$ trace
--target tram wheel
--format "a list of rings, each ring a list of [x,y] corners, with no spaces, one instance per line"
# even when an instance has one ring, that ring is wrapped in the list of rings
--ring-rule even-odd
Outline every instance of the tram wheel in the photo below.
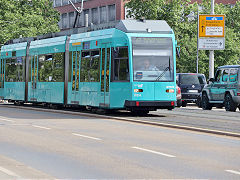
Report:
[[[144,116],[148,114],[149,112],[149,110],[133,110],[130,112],[134,115],[139,116]]]

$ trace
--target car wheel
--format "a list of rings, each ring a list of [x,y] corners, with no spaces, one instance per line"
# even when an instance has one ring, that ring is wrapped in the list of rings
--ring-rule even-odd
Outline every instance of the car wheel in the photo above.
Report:
[[[201,97],[198,97],[196,103],[199,108],[203,108],[202,107]]]
[[[232,97],[229,93],[227,94],[226,95],[224,101],[225,110],[228,111],[230,111],[235,112],[237,107],[236,103],[234,103],[233,99],[232,101]]]
[[[181,99],[180,101],[177,101],[177,107],[181,107],[182,105]]]
[[[186,101],[182,101],[182,107],[186,107],[187,103]]]
[[[206,93],[205,92],[202,96],[202,109],[205,110],[211,110],[212,108],[212,106],[209,102],[209,101],[208,97]]]

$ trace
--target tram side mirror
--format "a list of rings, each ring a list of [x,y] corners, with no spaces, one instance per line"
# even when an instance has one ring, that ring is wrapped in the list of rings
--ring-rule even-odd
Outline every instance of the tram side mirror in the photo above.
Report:
[[[180,57],[180,45],[177,45],[177,40],[175,40],[176,52],[176,53],[178,57],[179,59]]]
[[[180,57],[180,46],[178,45],[176,45],[176,52],[179,59]]]

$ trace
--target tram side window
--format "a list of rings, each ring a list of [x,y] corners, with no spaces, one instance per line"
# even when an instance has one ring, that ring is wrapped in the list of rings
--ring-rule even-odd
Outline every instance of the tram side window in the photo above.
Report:
[[[38,78],[39,82],[52,82],[50,81],[57,82],[63,82],[64,80],[64,53],[57,53],[53,54],[39,55],[38,60]]]
[[[63,82],[64,80],[64,53],[56,53],[54,54],[53,55],[53,80],[57,82]]]
[[[129,81],[129,67],[128,52],[128,48],[126,47],[119,47],[115,48],[112,48],[112,62],[111,77],[111,81]]]
[[[6,75],[5,80],[7,82],[24,82],[25,77],[24,66],[25,61],[25,57],[16,57],[18,58],[6,59],[5,74]]]
[[[84,51],[82,52],[81,63],[81,69],[80,78],[80,82],[99,82],[100,80],[100,51],[98,50],[94,50],[92,51]]]

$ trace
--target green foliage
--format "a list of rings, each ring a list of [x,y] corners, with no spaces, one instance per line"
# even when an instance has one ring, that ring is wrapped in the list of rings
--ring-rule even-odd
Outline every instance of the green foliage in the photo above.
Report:
[[[59,31],[58,25],[59,17],[59,13],[53,8],[52,1],[48,0],[0,0],[0,31],[1,29],[0,38],[0,45],[11,39],[19,38],[20,36],[25,37],[30,37],[48,33],[53,32]]]
[[[132,17],[138,19],[141,17],[145,17],[147,19],[151,19],[166,20],[170,26],[174,31],[178,43],[181,47],[181,57],[177,59],[177,72],[196,72],[197,46],[197,17],[198,5],[202,7],[202,10],[198,13],[203,14],[210,14],[211,8],[211,0],[203,0],[201,4],[193,3],[195,4],[189,4],[190,0],[132,0],[125,5],[128,9],[127,14],[128,17]],[[240,64],[240,1],[238,0],[234,8],[229,5],[215,4],[215,14],[225,14],[226,19],[225,22],[225,50],[216,50],[214,54],[215,60],[215,68],[222,65],[233,64]],[[208,77],[209,65],[209,51],[205,51],[201,50],[199,53],[199,73],[203,73]]]

